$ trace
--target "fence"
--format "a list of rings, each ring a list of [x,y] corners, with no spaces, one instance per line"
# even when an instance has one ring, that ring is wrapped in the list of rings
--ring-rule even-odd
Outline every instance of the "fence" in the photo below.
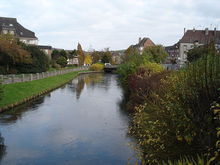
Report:
[[[82,67],[78,68],[70,69],[57,70],[49,72],[45,72],[33,74],[22,74],[16,75],[18,74],[14,75],[13,74],[7,75],[0,75],[0,82],[2,82],[2,84],[8,84],[22,82],[26,82],[30,81],[37,80],[45,78],[59,75],[69,73],[75,71],[89,70],[88,69],[88,67]]]

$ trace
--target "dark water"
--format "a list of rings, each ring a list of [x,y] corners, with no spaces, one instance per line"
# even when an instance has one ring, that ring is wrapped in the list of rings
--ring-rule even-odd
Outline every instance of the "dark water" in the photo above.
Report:
[[[55,164],[73,164],[106,165],[110,164],[115,165],[128,163],[131,158],[133,159],[134,151],[128,145],[132,141],[126,135],[128,124],[128,119],[126,114],[120,109],[119,104],[122,99],[122,90],[117,84],[117,79],[116,75],[93,74],[80,76],[63,87],[56,90],[47,95],[40,98],[32,102],[17,108],[16,111],[11,111],[0,115],[0,127],[1,137],[0,141],[5,140],[0,146],[0,164],[14,164],[23,165],[46,164],[50,165]],[[131,159],[130,163],[133,163]]]

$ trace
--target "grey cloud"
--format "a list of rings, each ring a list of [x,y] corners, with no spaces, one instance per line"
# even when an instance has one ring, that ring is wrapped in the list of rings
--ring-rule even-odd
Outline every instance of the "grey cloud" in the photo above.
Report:
[[[138,37],[150,37],[156,43],[166,45],[171,45],[178,41],[182,36],[184,27],[189,28],[203,28],[211,24],[219,24],[220,20],[218,16],[218,12],[220,8],[218,4],[218,0],[199,0],[201,1],[189,0],[182,1],[176,0],[156,0],[152,1],[146,0],[92,0],[63,0],[62,2],[59,0],[22,0],[11,0],[11,4],[8,4],[8,0],[1,0],[0,7],[0,14],[13,17],[17,17],[24,26],[36,32],[41,44],[49,44],[56,47],[71,49],[76,48],[77,43],[81,42],[84,48],[88,49],[92,44],[94,49],[102,49],[106,47],[110,47],[113,49],[119,49],[126,48],[131,44],[136,44]]]

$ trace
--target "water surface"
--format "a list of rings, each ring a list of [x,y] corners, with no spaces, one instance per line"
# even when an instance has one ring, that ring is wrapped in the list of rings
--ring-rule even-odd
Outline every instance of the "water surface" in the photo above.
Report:
[[[64,86],[34,101],[19,107],[12,111],[0,115],[0,128],[1,136],[4,142],[0,147],[0,164],[10,165],[9,164],[27,165],[34,164],[88,164],[92,165],[125,164],[134,156],[134,151],[127,144],[132,143],[130,138],[126,136],[129,119],[120,108],[119,104],[122,99],[122,90],[118,84],[116,75],[108,74],[92,74],[88,75],[82,75],[72,81]]]

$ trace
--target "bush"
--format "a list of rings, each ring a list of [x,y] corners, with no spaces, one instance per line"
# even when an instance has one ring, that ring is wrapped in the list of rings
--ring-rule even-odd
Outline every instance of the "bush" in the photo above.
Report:
[[[89,69],[89,70],[94,71],[102,71],[104,69],[104,65],[102,64],[101,64],[95,63],[97,64],[92,64]]]
[[[2,100],[3,94],[3,89],[2,82],[0,82],[0,102]]]
[[[149,163],[155,163],[162,164],[160,162],[168,159],[172,160],[177,159],[184,155],[188,155],[193,156],[197,154],[203,154],[210,151],[215,145],[216,139],[216,133],[215,124],[213,121],[213,114],[208,110],[212,101],[217,99],[218,95],[217,89],[220,87],[220,76],[219,72],[220,68],[220,58],[219,54],[207,54],[194,63],[190,64],[187,68],[176,72],[166,73],[168,72],[162,72],[154,74],[148,74],[148,72],[142,68],[137,72],[129,77],[129,87],[131,90],[130,100],[133,101],[131,105],[136,103],[135,112],[130,130],[130,134],[136,137],[139,145],[143,151],[143,159]]]
[[[58,64],[62,67],[66,67],[67,63],[67,59],[64,57],[62,56],[58,58],[56,62]]]
[[[162,47],[164,46],[158,45],[156,46],[146,47],[144,50],[143,54],[145,54],[150,58],[148,59],[152,62],[160,63],[164,62],[166,58],[168,55],[164,48]]]
[[[47,71],[49,68],[49,60],[45,53],[38,48],[37,46],[31,45],[25,45],[23,44],[24,49],[29,52],[30,52],[32,60],[32,63],[28,64],[24,64],[20,63],[16,65],[16,69],[17,69],[19,73],[38,73]]]
[[[31,56],[29,52],[23,49],[22,46],[17,43],[17,40],[10,35],[0,35],[0,60],[1,70],[0,68],[1,73],[8,74],[11,72],[17,72],[17,66],[15,65],[29,64],[33,63],[32,62]]]

